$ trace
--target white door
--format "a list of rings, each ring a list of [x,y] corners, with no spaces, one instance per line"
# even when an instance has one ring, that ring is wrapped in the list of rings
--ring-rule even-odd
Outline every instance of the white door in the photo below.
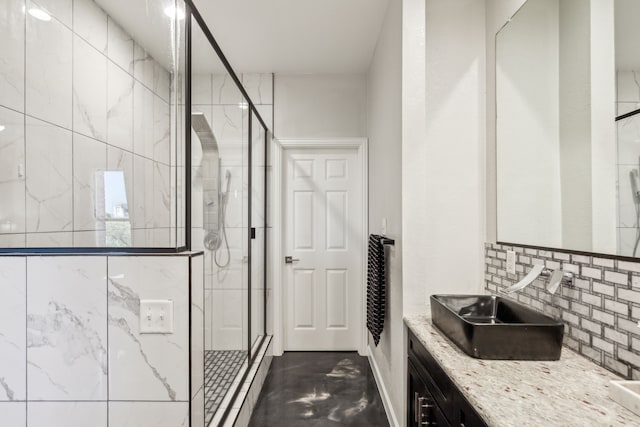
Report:
[[[363,299],[363,282],[362,271],[363,241],[362,231],[363,211],[362,179],[357,149],[309,149],[285,149],[286,177],[284,181],[284,237],[283,254],[292,258],[292,262],[284,264],[285,317],[284,322],[285,335],[284,350],[358,350],[362,335]]]

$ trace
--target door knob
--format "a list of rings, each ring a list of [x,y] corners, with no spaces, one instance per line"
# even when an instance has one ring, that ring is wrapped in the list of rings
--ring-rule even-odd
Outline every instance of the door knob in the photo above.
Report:
[[[293,264],[291,263],[299,261],[299,259],[295,259],[291,256],[285,256],[285,263],[289,264]]]

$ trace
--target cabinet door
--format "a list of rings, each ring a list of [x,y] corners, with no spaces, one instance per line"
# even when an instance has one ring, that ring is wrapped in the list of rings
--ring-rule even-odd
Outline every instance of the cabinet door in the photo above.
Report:
[[[449,427],[449,423],[444,416],[433,399],[424,381],[413,363],[409,359],[408,366],[408,404],[407,425],[410,427]]]

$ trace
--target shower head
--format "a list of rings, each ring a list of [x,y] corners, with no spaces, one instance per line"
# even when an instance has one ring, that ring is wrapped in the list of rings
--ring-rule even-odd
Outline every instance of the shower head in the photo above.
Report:
[[[191,125],[193,129],[196,133],[201,143],[203,151],[213,151],[218,152],[218,145],[217,141],[205,116],[203,112],[194,112],[191,116]]]

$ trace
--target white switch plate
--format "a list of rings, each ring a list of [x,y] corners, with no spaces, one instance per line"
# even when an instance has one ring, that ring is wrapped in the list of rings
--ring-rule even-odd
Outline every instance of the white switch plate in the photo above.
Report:
[[[506,267],[507,273],[511,274],[515,274],[516,272],[516,256],[515,251],[508,250],[506,254]]]
[[[164,334],[173,333],[173,301],[169,300],[140,300],[140,333],[155,333]]]
[[[381,229],[381,234],[386,235],[387,233],[387,218],[382,218]]]

